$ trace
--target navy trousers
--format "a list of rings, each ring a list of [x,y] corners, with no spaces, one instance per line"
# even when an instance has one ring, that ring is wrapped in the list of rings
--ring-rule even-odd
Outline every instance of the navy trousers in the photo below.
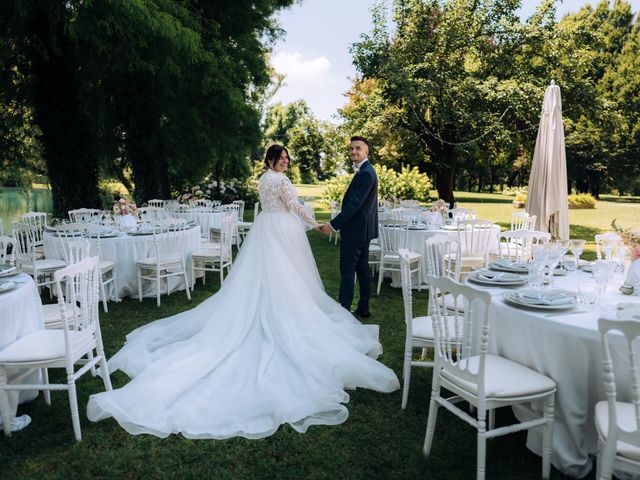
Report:
[[[346,309],[350,311],[354,296],[354,276],[357,276],[359,287],[360,296],[357,308],[357,312],[369,312],[369,300],[371,296],[371,276],[368,263],[369,253],[369,242],[350,242],[342,240],[340,244],[340,268],[341,278],[339,296],[339,303]]]

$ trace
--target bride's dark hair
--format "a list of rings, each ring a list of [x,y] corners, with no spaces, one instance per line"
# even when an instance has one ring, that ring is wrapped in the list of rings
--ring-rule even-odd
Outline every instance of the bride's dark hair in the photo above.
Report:
[[[267,149],[264,162],[267,168],[272,168],[279,159],[284,150],[289,158],[290,156],[288,150],[283,146],[277,144],[273,144]]]

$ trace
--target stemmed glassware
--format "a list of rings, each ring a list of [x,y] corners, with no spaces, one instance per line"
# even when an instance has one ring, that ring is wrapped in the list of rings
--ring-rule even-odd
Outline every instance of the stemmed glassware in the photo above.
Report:
[[[580,257],[584,250],[586,244],[586,240],[582,239],[573,239],[569,241],[569,248],[572,254],[575,255],[576,261],[576,269],[579,265]]]
[[[592,274],[596,282],[597,290],[598,303],[601,307],[605,305],[605,295],[608,283],[615,271],[617,266],[616,262],[605,260],[596,260],[593,266]]]

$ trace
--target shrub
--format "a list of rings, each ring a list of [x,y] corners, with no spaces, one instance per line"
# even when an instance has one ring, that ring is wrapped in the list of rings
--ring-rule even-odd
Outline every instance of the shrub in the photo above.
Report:
[[[502,190],[502,194],[507,196],[511,196],[515,197],[519,194],[523,194],[526,196],[528,188],[528,187],[524,186],[526,187],[506,187],[506,188]]]
[[[401,200],[408,200],[413,199],[423,201],[429,200],[429,192],[431,188],[431,183],[426,174],[420,173],[417,167],[402,166],[400,173],[388,168],[383,165],[374,165],[378,179],[378,195],[380,199],[388,200],[394,198]],[[327,202],[334,201],[340,201],[344,195],[352,178],[352,175],[341,175],[328,180],[324,182],[325,188],[323,196],[323,201]]]
[[[568,196],[568,201],[569,209],[594,209],[596,206],[596,199],[590,194],[572,194]]]
[[[516,208],[523,208],[526,206],[527,194],[525,193],[518,193],[517,195],[516,193],[513,203],[513,207]]]

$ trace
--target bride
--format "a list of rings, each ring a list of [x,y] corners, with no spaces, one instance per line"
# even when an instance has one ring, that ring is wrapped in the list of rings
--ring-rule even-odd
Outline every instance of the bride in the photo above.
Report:
[[[122,388],[90,396],[86,413],[92,422],[112,417],[131,434],[149,433],[162,438],[177,432],[189,438],[267,437],[286,422],[301,433],[314,424],[338,425],[348,418],[346,389],[362,387],[388,393],[400,387],[393,371],[374,359],[381,353],[377,325],[361,325],[351,314],[325,293],[301,220],[309,227],[317,225],[308,210],[299,203],[296,190],[284,174],[289,164],[288,151],[283,146],[273,145],[267,150],[265,162],[268,168],[258,182],[262,212],[257,216],[229,275],[217,293],[193,309],[143,326],[130,333],[124,346],[109,362],[110,371],[121,370],[133,379]]]

